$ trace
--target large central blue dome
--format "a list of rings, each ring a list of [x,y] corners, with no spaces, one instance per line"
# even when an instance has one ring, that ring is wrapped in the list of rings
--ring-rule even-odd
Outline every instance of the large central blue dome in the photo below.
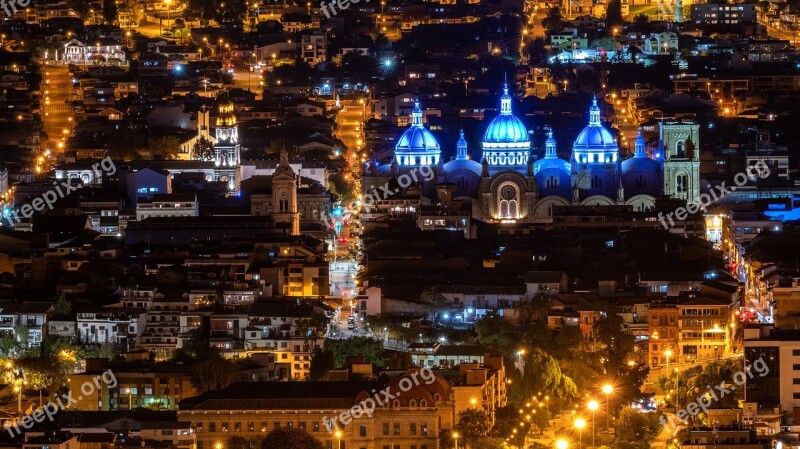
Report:
[[[491,143],[528,143],[530,140],[526,127],[518,117],[510,113],[502,113],[492,120],[485,132],[483,141]]]
[[[507,83],[504,87],[504,93],[501,99],[501,107],[500,114],[491,121],[485,132],[482,144],[484,157],[492,169],[505,169],[509,167],[522,166],[527,163],[530,153],[530,139],[528,131],[522,121],[512,113],[511,102]]]

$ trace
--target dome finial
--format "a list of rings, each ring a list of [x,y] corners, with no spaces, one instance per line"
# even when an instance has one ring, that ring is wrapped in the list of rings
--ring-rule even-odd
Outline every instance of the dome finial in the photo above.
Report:
[[[634,143],[634,148],[635,150],[634,157],[646,157],[645,150],[645,141],[643,137],[641,128],[639,128],[637,137]]]
[[[414,104],[414,108],[412,111],[412,126],[423,127],[422,120],[422,112],[420,102],[417,98]]]
[[[507,80],[504,82],[503,95],[501,98],[501,114],[505,114],[508,115],[512,114],[511,105],[511,97],[509,94],[509,90]]]
[[[557,157],[556,148],[556,142],[553,136],[552,128],[548,128],[548,134],[547,132],[548,137],[545,143],[545,157],[550,158]]]
[[[596,94],[593,98],[592,105],[589,110],[590,114],[589,126],[601,126],[600,117],[600,110],[597,104],[597,99]]]
[[[457,143],[457,160],[465,160],[469,158],[468,153],[468,145],[464,136],[463,128],[459,130],[460,137]]]

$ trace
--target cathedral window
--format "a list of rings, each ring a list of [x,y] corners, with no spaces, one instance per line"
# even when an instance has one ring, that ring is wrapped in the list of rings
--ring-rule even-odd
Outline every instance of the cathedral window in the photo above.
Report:
[[[592,177],[591,182],[591,188],[593,189],[597,189],[602,188],[602,181],[599,176],[594,176]]]
[[[646,180],[642,175],[638,175],[640,176],[636,179],[635,184],[636,188],[646,188]]]
[[[518,196],[516,187],[510,184],[503,185],[499,192],[499,218],[503,219],[514,218],[518,218]]]
[[[550,176],[546,181],[546,188],[557,188],[558,186],[558,179],[553,176]]]

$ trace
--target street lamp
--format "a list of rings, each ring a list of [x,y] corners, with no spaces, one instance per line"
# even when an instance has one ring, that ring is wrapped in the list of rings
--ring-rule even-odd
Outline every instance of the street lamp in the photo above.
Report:
[[[595,421],[595,414],[599,407],[599,403],[595,400],[590,400],[587,405],[587,406],[592,413],[592,446],[594,447],[596,442]]]
[[[556,441],[556,448],[559,449],[568,449],[569,445],[568,441],[565,439],[560,439]]]
[[[667,349],[664,354],[666,358],[666,369],[669,370],[669,360],[672,355],[672,353],[671,349]]]
[[[577,418],[574,422],[574,427],[578,430],[579,434],[579,449],[583,448],[582,447],[582,431],[586,424],[586,421],[582,418]]]
[[[170,9],[170,5],[172,1],[173,0],[164,0],[165,5],[166,3],[167,11],[167,25],[169,26]]]
[[[610,427],[609,422],[609,418],[611,411],[609,405],[609,398],[613,391],[613,386],[610,384],[605,384],[602,388],[602,392],[606,395],[607,403],[607,411],[606,409],[607,417],[607,425],[606,429],[608,430]]]
[[[454,441],[455,449],[458,449],[458,439],[460,435],[456,432],[453,432],[452,435],[451,435]]]
[[[338,449],[341,449],[341,439],[343,435],[342,431],[341,430],[337,430],[334,434],[338,441]]]

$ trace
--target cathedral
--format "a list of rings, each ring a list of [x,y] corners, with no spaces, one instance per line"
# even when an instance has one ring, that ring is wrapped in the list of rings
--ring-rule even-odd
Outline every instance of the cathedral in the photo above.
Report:
[[[629,205],[636,211],[653,210],[657,198],[666,197],[687,201],[699,197],[699,126],[692,121],[664,121],[659,124],[659,147],[652,158],[645,152],[645,141],[640,131],[635,141],[635,153],[625,160],[620,157],[618,145],[610,131],[602,125],[596,97],[589,107],[589,123],[575,138],[569,160],[560,158],[552,131],[548,132],[543,157],[536,159],[529,131],[512,110],[512,100],[506,84],[500,103],[500,113],[487,125],[482,141],[482,155],[480,163],[473,159],[462,131],[456,146],[456,158],[447,162],[442,161],[440,146],[436,138],[424,125],[420,103],[415,104],[410,125],[397,141],[391,163],[369,162],[364,171],[364,191],[389,183],[399,175],[424,165],[433,167],[437,175],[432,184],[449,184],[453,186],[453,199],[472,200],[473,218],[494,221],[546,222],[551,219],[553,206],[584,205]],[[435,201],[436,185],[422,185],[421,195]]]

